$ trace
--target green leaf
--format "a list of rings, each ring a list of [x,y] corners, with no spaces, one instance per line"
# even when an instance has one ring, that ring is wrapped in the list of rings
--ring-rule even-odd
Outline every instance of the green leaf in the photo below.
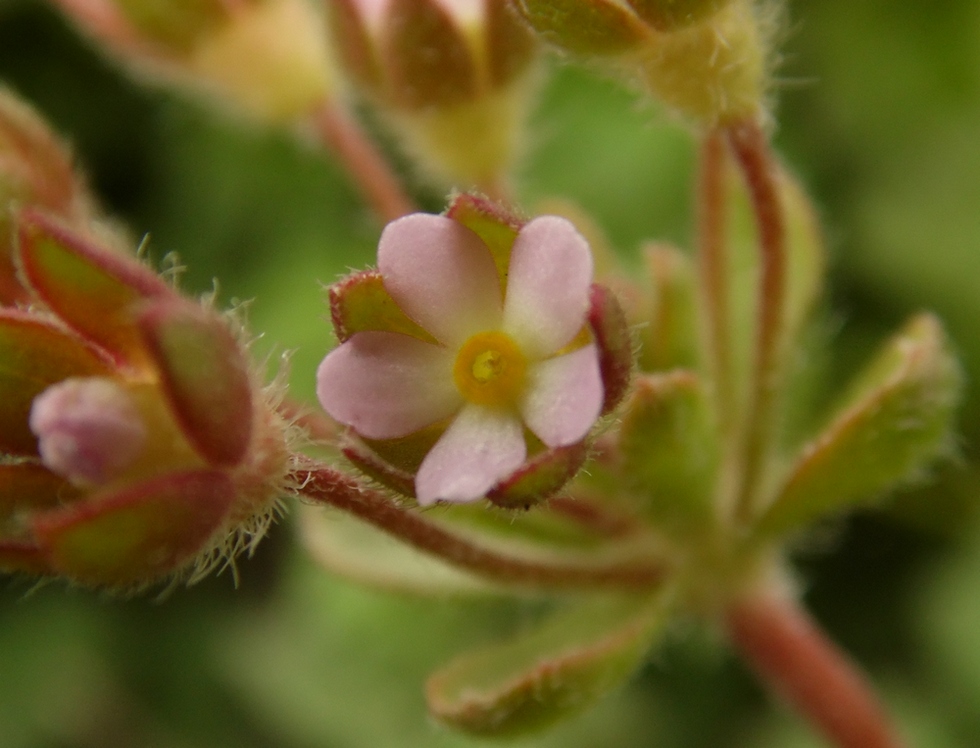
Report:
[[[346,514],[330,511],[320,507],[302,507],[300,521],[302,542],[312,558],[332,573],[381,590],[414,595],[442,597],[501,594],[501,589],[482,579],[466,573],[429,555],[420,552],[377,529]]]
[[[853,384],[849,393],[821,433],[803,447],[775,499],[759,521],[757,531],[764,534],[784,533],[840,509],[872,501],[897,484],[916,475],[929,461],[950,448],[954,413],[962,393],[962,372],[937,318],[925,313],[912,319],[884,348]]]
[[[550,617],[537,627],[511,639],[459,657],[430,678],[426,687],[430,713],[439,721],[460,730],[479,736],[511,737],[541,729],[561,719],[579,713],[626,679],[637,667],[662,628],[665,607],[661,596],[589,599]]]
[[[697,361],[698,356],[697,343],[698,337],[695,278],[691,262],[681,251],[669,245],[657,244],[645,248],[644,255],[647,271],[652,285],[649,308],[645,310],[645,324],[639,330],[641,343],[639,362],[641,369],[647,371],[662,371],[677,368],[692,368]]]
[[[718,464],[719,452],[711,422],[710,409],[704,387],[696,374],[685,369],[668,373],[643,376],[637,380],[634,390],[623,411],[619,442],[624,474],[632,481],[632,488],[640,494],[645,511],[659,523],[677,529],[689,527],[692,522],[704,521],[710,511]]]

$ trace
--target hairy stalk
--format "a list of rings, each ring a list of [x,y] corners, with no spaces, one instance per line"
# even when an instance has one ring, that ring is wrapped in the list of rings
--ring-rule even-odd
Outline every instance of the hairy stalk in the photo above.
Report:
[[[771,594],[762,594],[739,601],[727,612],[726,623],[731,641],[759,676],[808,718],[828,739],[841,748],[901,748],[905,745],[891,724],[871,686],[855,664],[825,636],[804,610],[791,600]]]
[[[707,354],[714,384],[718,415],[722,420],[720,427],[724,433],[730,433],[735,407],[735,389],[732,362],[729,298],[726,279],[728,259],[725,242],[724,170],[726,145],[721,132],[714,130],[707,134],[701,146],[697,193],[697,221],[698,269],[700,276],[701,302],[705,311],[702,324],[706,327],[708,346]]]
[[[661,562],[646,556],[631,560],[591,566],[554,563],[517,558],[479,546],[440,527],[417,512],[404,509],[385,496],[326,466],[316,465],[295,471],[293,477],[299,487],[296,491],[300,497],[348,512],[412,546],[492,581],[537,588],[589,589],[593,588],[648,589],[666,577],[667,570]]]
[[[773,429],[779,380],[787,266],[785,222],[776,180],[776,167],[764,132],[756,121],[746,121],[728,126],[727,137],[748,188],[756,220],[760,258],[760,270],[756,327],[756,343],[749,397],[745,408],[746,418],[741,466],[742,473],[735,506],[735,519],[743,522],[750,519],[768,458]]]
[[[332,102],[325,102],[313,115],[313,122],[322,141],[337,157],[356,184],[367,202],[383,221],[387,222],[416,211],[417,207],[403,189],[399,180],[384,157],[358,124],[342,106]]]

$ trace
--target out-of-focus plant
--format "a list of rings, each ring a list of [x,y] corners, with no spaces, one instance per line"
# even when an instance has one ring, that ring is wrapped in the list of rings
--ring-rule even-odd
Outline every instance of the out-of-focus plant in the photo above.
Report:
[[[126,1],[59,0],[55,2],[127,67],[193,90],[212,90],[262,122],[314,127],[383,220],[376,270],[359,271],[329,286],[330,316],[338,342],[316,374],[319,416],[287,398],[279,382],[264,388],[237,319],[184,296],[103,234],[63,150],[33,115],[11,100],[0,112],[0,184],[17,237],[2,277],[10,288],[1,311],[0,422],[0,562],[7,569],[109,588],[141,587],[168,579],[193,579],[258,541],[281,497],[302,498],[304,542],[327,567],[366,583],[409,591],[538,598],[548,608],[539,625],[510,640],[461,656],[430,677],[426,692],[431,715],[455,729],[487,737],[537,731],[586,708],[636,670],[676,616],[719,626],[752,667],[835,744],[864,748],[902,745],[869,684],[800,608],[788,552],[809,527],[850,508],[874,503],[952,450],[952,427],[963,379],[939,319],[923,312],[904,324],[802,438],[789,424],[807,389],[808,326],[824,285],[824,243],[810,199],[771,149],[769,94],[780,15],[778,4],[746,0],[326,0],[322,8],[302,0]],[[621,78],[676,113],[699,144],[694,257],[664,244],[647,248],[639,278],[599,253],[603,243],[586,211],[527,216],[515,208],[513,177],[541,47],[549,45]],[[456,189],[443,215],[422,214],[348,107],[356,97],[376,108],[425,173]],[[363,525],[401,542],[393,549]]]

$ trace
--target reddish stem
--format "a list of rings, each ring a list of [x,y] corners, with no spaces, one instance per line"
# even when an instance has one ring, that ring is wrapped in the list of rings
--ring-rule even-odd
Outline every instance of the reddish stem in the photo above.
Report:
[[[490,580],[536,588],[611,588],[648,589],[664,579],[667,569],[658,561],[645,556],[634,560],[589,565],[577,565],[554,563],[517,558],[479,546],[437,525],[417,512],[404,509],[385,496],[330,468],[319,466],[297,471],[294,475],[300,486],[298,493],[301,497],[341,509],[413,546]]]
[[[727,612],[726,623],[732,643],[762,679],[807,717],[828,739],[841,748],[901,748],[904,744],[891,724],[871,685],[853,662],[829,639],[794,601],[773,595],[760,595],[739,601]]]
[[[750,194],[756,220],[760,258],[760,267],[754,372],[747,411],[742,481],[736,505],[736,518],[744,520],[750,517],[754,498],[763,474],[772,429],[779,375],[787,265],[784,215],[777,184],[776,166],[770,153],[766,136],[756,121],[747,121],[730,125],[726,130],[730,146],[741,169]]]
[[[336,103],[327,102],[314,113],[313,122],[324,144],[336,155],[359,188],[366,200],[380,217],[386,222],[416,211],[417,207],[404,191],[398,179],[383,156],[348,112]]]
[[[701,280],[702,303],[704,304],[709,348],[708,355],[713,371],[719,415],[727,432],[734,410],[734,384],[729,320],[730,316],[728,286],[726,281],[728,268],[725,237],[725,187],[724,183],[725,143],[719,131],[712,131],[705,138],[701,148],[697,193],[698,197],[698,264]]]

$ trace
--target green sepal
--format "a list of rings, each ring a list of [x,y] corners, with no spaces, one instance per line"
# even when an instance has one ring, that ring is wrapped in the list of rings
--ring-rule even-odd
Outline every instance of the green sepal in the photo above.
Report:
[[[647,40],[650,34],[638,16],[623,4],[609,0],[516,0],[516,8],[545,41],[571,53],[586,56],[596,55],[600,56],[624,54],[634,50]]]
[[[638,377],[632,393],[622,411],[619,444],[623,470],[632,490],[637,493],[645,513],[667,529],[685,530],[696,524],[705,522],[709,515],[719,462],[719,448],[712,425],[711,408],[703,383],[695,373],[684,369],[671,372]]]
[[[640,339],[639,366],[643,371],[664,371],[680,368],[694,368],[698,361],[697,341],[699,332],[697,320],[695,274],[690,259],[679,250],[671,246],[658,244],[645,247],[644,259],[651,286],[650,301],[643,324],[638,330]]]
[[[501,283],[501,287],[506,289],[512,249],[518,234],[526,222],[503,206],[487,198],[470,193],[463,193],[453,198],[445,213],[446,216],[462,224],[478,235],[488,247],[494,260]]]
[[[146,306],[139,315],[139,323],[146,349],[150,351],[160,376],[161,385],[176,418],[188,440],[208,462],[219,466],[232,466],[242,461],[251,442],[254,416],[252,387],[247,363],[238,343],[225,322],[214,312],[180,299],[164,299]]]
[[[775,499],[758,521],[757,533],[768,535],[786,532],[842,509],[872,502],[897,484],[915,476],[932,459],[950,448],[954,411],[962,395],[963,375],[939,322],[934,316],[923,314],[915,317],[889,342],[854,383],[824,430],[803,447]]]
[[[593,284],[590,289],[590,306],[587,319],[598,349],[600,370],[604,392],[602,415],[610,413],[619,405],[629,388],[634,364],[633,342],[625,315],[615,295],[601,284]]]
[[[342,448],[342,454],[359,470],[368,477],[406,497],[415,498],[415,474],[401,469],[382,459],[369,450],[361,448],[359,444],[353,443]]]
[[[509,509],[528,509],[553,495],[565,486],[575,475],[581,467],[588,454],[588,446],[584,441],[571,445],[547,450],[531,457],[512,474],[495,486],[487,494],[487,499],[497,506]]]
[[[662,632],[665,608],[662,596],[588,599],[550,617],[536,627],[507,641],[462,655],[429,678],[425,691],[431,716],[452,728],[483,737],[512,737],[534,732],[582,711],[626,679],[640,664],[656,636]]]
[[[143,483],[94,494],[85,501],[35,515],[32,523],[33,533],[54,573],[85,584],[115,587],[148,584],[180,570],[197,555],[208,550],[212,538],[225,519],[234,500],[234,488],[228,476],[220,471],[203,470],[164,475]]]
[[[20,510],[44,509],[75,501],[82,493],[60,476],[53,473],[42,465],[35,462],[20,462],[9,464],[0,464],[0,522]]]
[[[69,377],[112,376],[113,370],[110,363],[96,350],[69,332],[29,314],[12,310],[0,310],[0,452],[34,456],[37,452],[37,440],[27,425],[33,399],[48,387]]]
[[[434,338],[404,313],[392,298],[384,286],[381,273],[369,270],[353,274],[328,287],[328,296],[331,318],[338,340],[342,343],[359,331],[383,331],[401,333],[432,343],[436,343]]]
[[[158,276],[134,258],[100,246],[72,231],[38,211],[26,210],[21,213],[19,223],[19,256],[22,275],[35,294],[66,323],[83,337],[94,342],[122,361],[135,365],[145,364],[146,360],[135,318],[134,304],[144,299],[176,296],[175,292]]]
[[[462,28],[457,25],[452,15],[435,0],[389,0],[384,17],[382,53],[389,86],[388,97],[396,107],[412,110],[451,106],[474,98],[479,87],[475,56]]]
[[[320,507],[301,507],[300,528],[303,545],[314,560],[332,573],[368,586],[385,591],[429,597],[501,595],[503,589],[481,578],[471,575],[437,558],[419,551],[364,522],[343,513],[326,510]]]
[[[627,0],[641,18],[655,28],[661,31],[672,31],[694,23],[717,11],[721,7],[727,4],[730,0]]]

